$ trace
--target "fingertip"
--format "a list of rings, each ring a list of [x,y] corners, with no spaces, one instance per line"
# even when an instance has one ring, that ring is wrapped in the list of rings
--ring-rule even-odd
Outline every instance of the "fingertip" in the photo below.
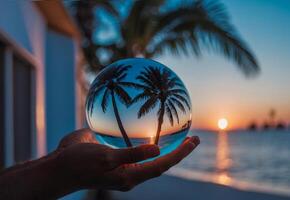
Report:
[[[193,136],[191,137],[187,137],[184,141],[182,145],[180,147],[181,152],[185,154],[186,155],[190,154],[195,148],[199,145],[200,141],[198,136]]]
[[[200,144],[201,142],[200,138],[197,136],[196,135],[197,144]]]
[[[200,144],[200,138],[197,136],[193,136],[190,138],[190,142],[195,144],[196,146]]]

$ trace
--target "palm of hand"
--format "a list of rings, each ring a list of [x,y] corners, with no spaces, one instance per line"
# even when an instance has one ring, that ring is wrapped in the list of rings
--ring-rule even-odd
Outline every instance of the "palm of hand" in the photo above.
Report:
[[[126,191],[138,184],[150,179],[161,175],[161,174],[180,161],[186,156],[199,144],[199,140],[197,137],[187,138],[180,147],[171,153],[165,156],[152,161],[140,164],[135,163],[159,155],[159,148],[155,145],[143,145],[138,147],[123,149],[113,149],[104,145],[99,144],[96,140],[92,132],[88,129],[82,129],[71,134],[65,137],[60,143],[58,150],[60,152],[59,159],[64,172],[80,185],[80,187],[89,188],[93,188],[112,189]]]

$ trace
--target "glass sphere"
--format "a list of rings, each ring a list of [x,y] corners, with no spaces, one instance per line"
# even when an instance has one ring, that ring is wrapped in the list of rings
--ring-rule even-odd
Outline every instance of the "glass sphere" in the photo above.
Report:
[[[152,60],[140,58],[133,58],[120,60],[109,65],[97,75],[90,87],[86,103],[86,116],[89,127],[96,135],[97,140],[101,143],[114,148],[122,148],[136,146],[143,144],[158,144],[162,155],[166,154],[177,148],[182,142],[186,136],[191,125],[191,102],[188,92],[180,78],[171,70],[162,64]]]

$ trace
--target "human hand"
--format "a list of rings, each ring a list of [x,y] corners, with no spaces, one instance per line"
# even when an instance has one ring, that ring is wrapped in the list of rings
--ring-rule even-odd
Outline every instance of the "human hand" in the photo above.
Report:
[[[70,181],[74,182],[78,188],[110,189],[117,190],[126,191],[147,180],[159,176],[170,168],[178,163],[197,147],[199,143],[199,138],[197,137],[186,138],[182,144],[175,150],[169,154],[151,161],[144,163],[136,163],[157,156],[160,154],[158,146],[149,144],[131,148],[119,149],[113,149],[107,146],[99,144],[95,139],[94,134],[88,129],[83,129],[74,132],[67,136],[61,141],[57,151],[59,152],[58,161],[61,170]]]

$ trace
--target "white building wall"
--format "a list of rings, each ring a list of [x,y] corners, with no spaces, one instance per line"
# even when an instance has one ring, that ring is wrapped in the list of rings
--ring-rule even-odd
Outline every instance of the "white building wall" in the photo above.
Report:
[[[36,133],[35,137],[36,141],[36,157],[42,156],[56,148],[59,141],[63,136],[77,128],[76,84],[75,73],[75,68],[77,64],[77,57],[76,44],[72,39],[55,32],[48,30],[45,20],[37,8],[32,1],[24,0],[9,0],[0,2],[0,40],[5,40],[4,42],[9,43],[12,51],[16,50],[27,59],[35,67],[36,77]],[[83,192],[80,192],[61,198],[67,200],[79,199],[83,196]],[[9,165],[13,164],[11,160]],[[11,104],[12,107],[12,102],[6,102]],[[7,155],[11,157],[14,155]]]
[[[9,0],[0,2],[0,40],[4,38],[16,49],[29,60],[35,68],[36,74],[36,143],[37,147],[36,156],[39,157],[54,149],[61,138],[66,134],[76,128],[76,83],[75,76],[76,58],[76,45],[72,38],[67,37],[55,32],[48,30],[45,20],[37,8],[32,1],[24,0]]]
[[[45,72],[46,76],[46,114],[47,136],[47,147],[49,152],[54,150],[57,146],[60,140],[66,135],[76,129],[76,87],[75,70],[76,63],[75,54],[76,50],[74,41],[67,37],[58,34],[52,31],[47,31],[46,50],[46,68]]]
[[[46,66],[45,70],[46,82],[46,118],[47,148],[49,153],[57,147],[59,142],[64,136],[78,128],[78,118],[76,110],[77,109],[76,94],[77,89],[76,74],[76,68],[78,60],[76,42],[65,36],[59,34],[53,31],[48,31],[46,41]],[[61,198],[61,200],[77,200],[82,199],[86,191],[79,191]]]
[[[23,56],[30,61],[35,68],[36,74],[36,136],[35,136],[37,148],[36,155],[38,157],[44,155],[46,152],[45,129],[45,102],[44,67],[45,38],[46,36],[46,24],[41,14],[31,1],[19,0],[11,0],[7,1],[1,1],[0,12],[0,35],[8,41],[13,46],[13,50],[17,50]]]

